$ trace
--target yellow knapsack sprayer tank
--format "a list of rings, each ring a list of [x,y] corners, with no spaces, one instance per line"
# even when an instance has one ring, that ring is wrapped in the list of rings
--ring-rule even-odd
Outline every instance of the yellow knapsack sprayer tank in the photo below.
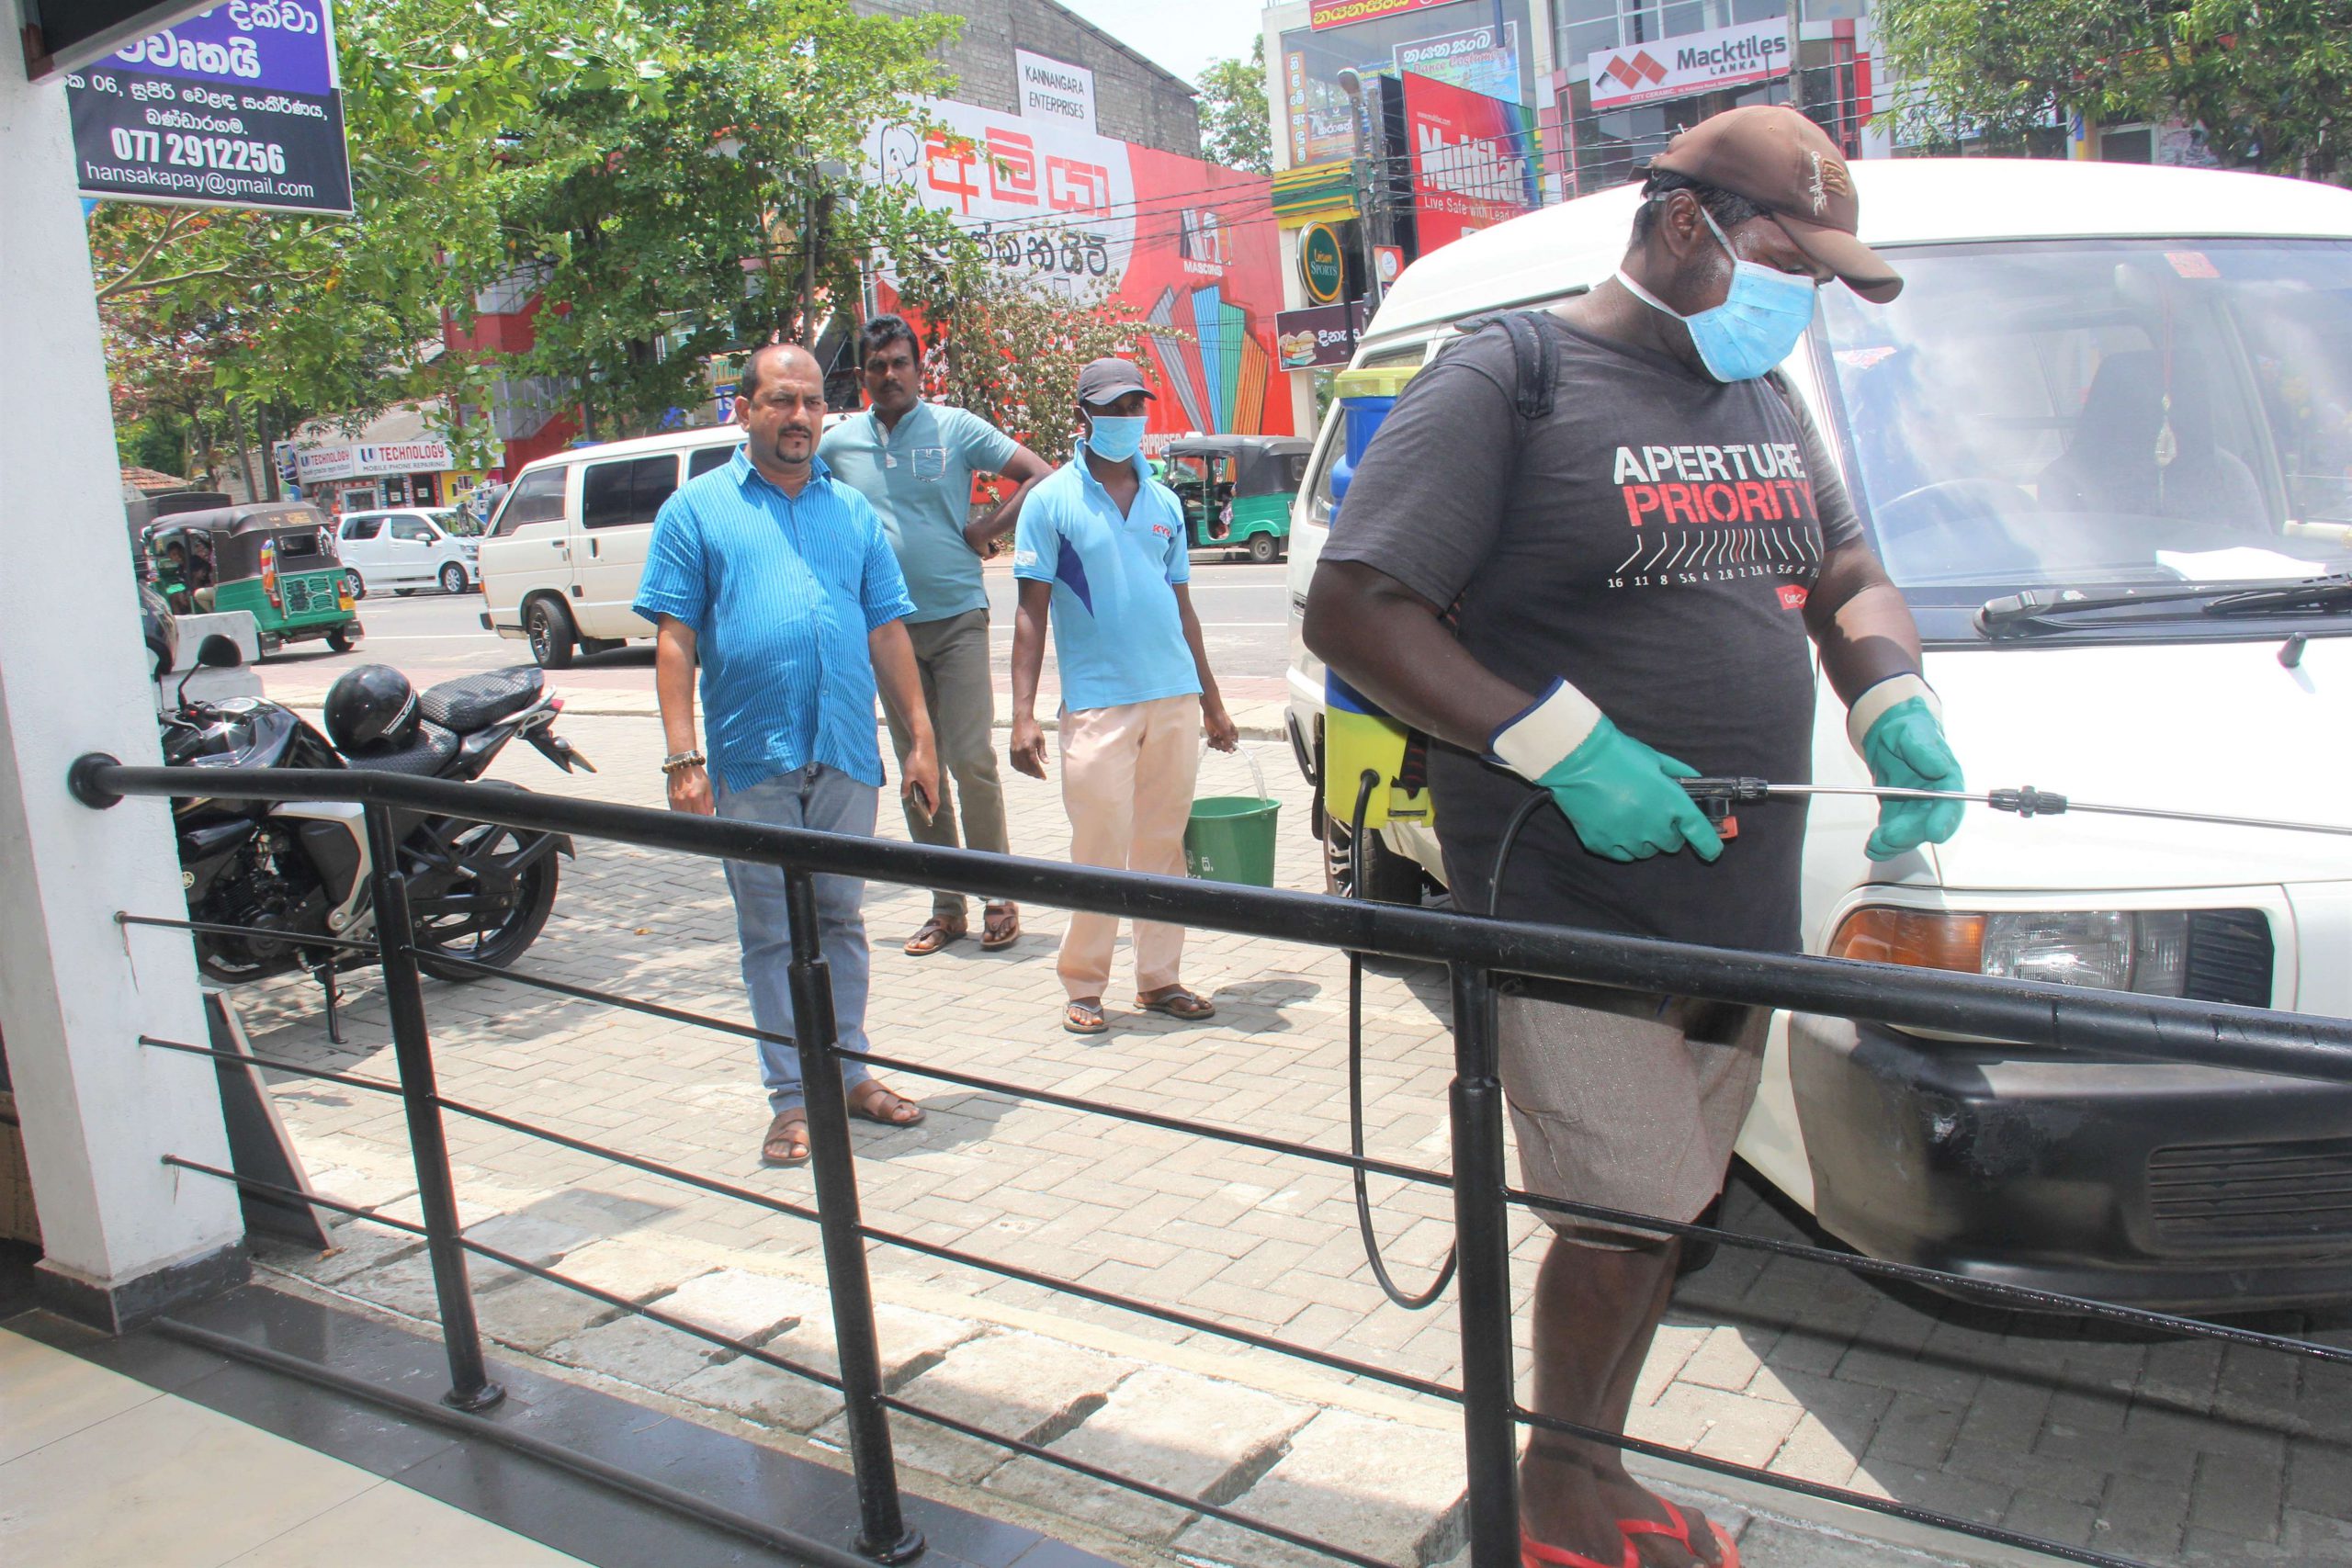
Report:
[[[1404,780],[1409,730],[1326,667],[1323,785],[1325,810],[1340,821],[1354,823],[1361,802],[1364,830],[1376,830],[1395,821],[1431,824],[1434,807],[1424,779],[1412,788]],[[1342,405],[1344,453],[1330,473],[1332,529],[1340,527],[1346,491],[1375,434],[1419,367],[1349,369],[1337,376],[1337,390]],[[1366,772],[1376,775],[1368,802],[1361,799]]]

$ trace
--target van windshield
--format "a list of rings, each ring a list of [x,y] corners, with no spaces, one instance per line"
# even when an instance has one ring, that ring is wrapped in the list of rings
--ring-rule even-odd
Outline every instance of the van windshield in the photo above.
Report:
[[[1925,247],[1893,253],[1907,286],[1893,304],[1874,307],[1834,288],[1820,297],[1831,384],[1860,499],[1889,572],[1916,602],[1958,604],[2035,586],[2097,587],[2310,575],[2352,567],[2352,241],[2086,241]]]

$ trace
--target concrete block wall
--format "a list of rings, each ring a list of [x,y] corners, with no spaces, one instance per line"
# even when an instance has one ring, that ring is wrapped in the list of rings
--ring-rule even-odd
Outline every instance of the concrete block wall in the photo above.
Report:
[[[959,101],[1017,115],[1013,50],[1023,49],[1086,68],[1095,73],[1098,130],[1107,136],[1190,158],[1201,156],[1198,106],[1190,85],[1051,0],[857,0],[858,8],[869,14],[916,15],[941,11],[964,17],[961,35],[944,50],[944,62],[960,81],[953,96]]]

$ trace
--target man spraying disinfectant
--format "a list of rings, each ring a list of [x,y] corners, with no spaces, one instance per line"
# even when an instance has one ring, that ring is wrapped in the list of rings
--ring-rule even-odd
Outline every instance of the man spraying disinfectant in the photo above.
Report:
[[[1449,881],[1462,905],[1515,919],[1770,953],[1797,950],[1801,807],[1758,812],[1731,849],[1682,782],[1706,773],[1808,781],[1815,649],[1878,785],[1961,790],[1907,606],[1879,567],[1811,423],[1770,373],[1797,347],[1822,285],[1838,280],[1873,302],[1894,298],[1902,279],[1855,237],[1858,202],[1837,147],[1801,113],[1753,106],[1683,131],[1653,164],[1621,270],[1588,295],[1473,333],[1410,380],[1355,470],[1305,611],[1306,641],[1348,684],[1431,739],[1427,774]],[[1528,1189],[1558,1199],[1688,1223],[1716,1197],[1757,1085],[1768,1013],[1688,998],[1523,981],[1498,1004],[1501,1068]],[[1534,1296],[1534,1410],[1619,1433],[1674,1279],[1679,1241],[1558,1217]],[[1538,1429],[1521,1466],[1527,1568],[1721,1568],[1738,1560],[1727,1535],[1638,1485],[1613,1448]],[[1870,854],[1899,858],[1957,829],[1957,801],[1884,800]],[[1530,800],[1539,801],[1499,882],[1492,871],[1504,835]]]

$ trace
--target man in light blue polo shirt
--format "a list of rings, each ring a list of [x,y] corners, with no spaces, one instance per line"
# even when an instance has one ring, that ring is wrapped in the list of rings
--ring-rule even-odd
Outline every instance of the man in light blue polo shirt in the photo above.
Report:
[[[1083,367],[1077,387],[1083,437],[1071,461],[1033,490],[1018,521],[1014,562],[1019,599],[1012,661],[1012,766],[1032,777],[1046,778],[1045,738],[1034,712],[1046,630],[1054,634],[1062,693],[1058,728],[1063,795],[1072,829],[1072,859],[1079,863],[1180,875],[1202,737],[1221,750],[1236,750],[1238,733],[1221,703],[1189,595],[1189,558],[1182,507],[1174,493],[1150,478],[1140,453],[1148,390],[1134,363],[1102,357]],[[1073,911],[1057,964],[1067,995],[1062,1026],[1072,1033],[1100,1034],[1118,922],[1114,916]],[[1134,928],[1139,1007],[1191,1021],[1214,1016],[1214,1007],[1180,982],[1182,928],[1139,919]]]
[[[1038,455],[967,411],[923,401],[920,397],[922,347],[911,326],[897,314],[870,318],[862,332],[863,374],[871,406],[825,433],[819,452],[836,479],[858,490],[877,512],[902,569],[915,608],[906,622],[944,773],[953,777],[955,800],[943,786],[935,812],[927,817],[908,809],[909,832],[919,842],[956,848],[960,804],[963,841],[971,848],[1010,853],[1003,803],[991,736],[994,715],[989,611],[980,562],[1013,526],[1029,488],[1052,471]],[[965,896],[951,890],[934,890],[932,914],[903,946],[909,955],[927,956],[969,932]],[[1020,934],[1017,907],[1003,900],[984,907],[981,947],[989,951],[1011,946]],[[967,518],[974,473],[1002,475],[1020,486],[1010,499],[976,522]],[[885,690],[883,709],[902,763],[909,752],[913,729]]]
[[[660,509],[634,608],[658,626],[656,686],[668,751],[662,765],[673,809],[870,837],[883,773],[873,721],[876,678],[910,708],[915,727],[901,785],[911,808],[937,798],[937,767],[904,619],[913,607],[879,520],[857,491],[831,479],[815,451],[826,408],[822,374],[811,355],[792,344],[756,348],[745,363],[736,409],[748,440],[729,465],[687,481]],[[785,874],[777,866],[729,861],[726,873],[736,905],[744,978],[758,1029],[760,1066],[773,1116],[761,1147],[763,1163],[796,1166],[809,1158],[805,1100],[787,972],[791,950]],[[813,878],[820,947],[831,975],[839,1045],[862,1052],[869,966],[859,878],[820,874]],[[894,1127],[919,1122],[923,1112],[853,1060],[842,1067],[852,1113]],[[695,747],[695,704],[698,660],[708,756]]]

